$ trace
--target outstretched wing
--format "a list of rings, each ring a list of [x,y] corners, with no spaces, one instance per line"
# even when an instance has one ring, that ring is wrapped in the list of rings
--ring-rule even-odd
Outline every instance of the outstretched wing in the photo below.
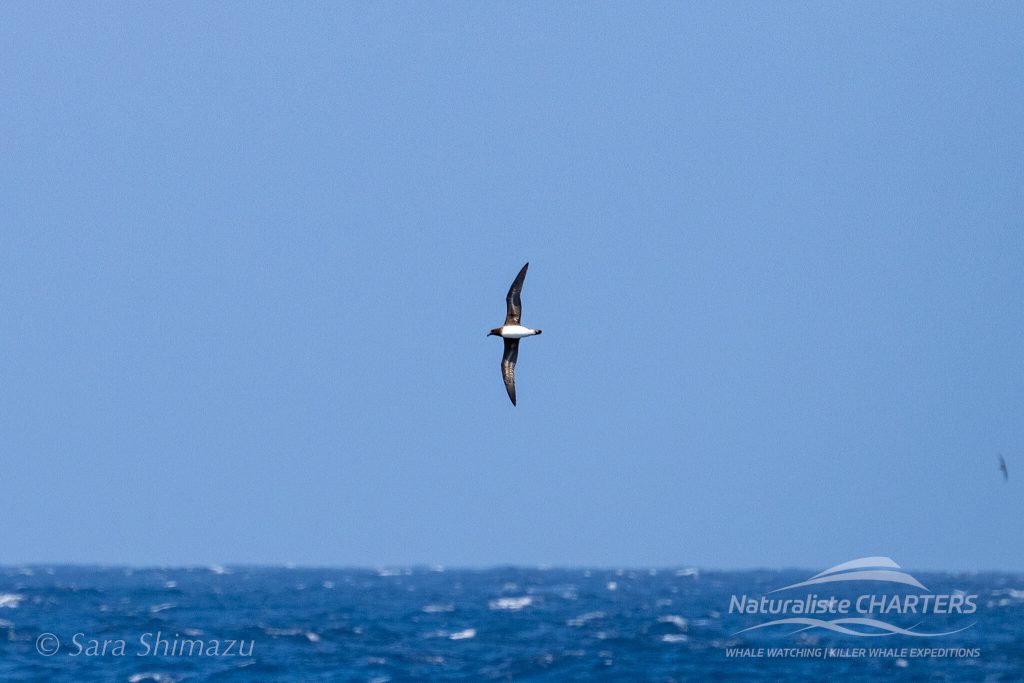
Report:
[[[1000,467],[1001,472],[1005,481],[1009,480],[1008,479],[1008,471],[1007,466],[1005,460],[1002,455],[999,455]]]
[[[519,325],[521,316],[521,291],[528,267],[530,263],[527,262],[516,277],[509,290],[506,298],[507,304],[507,314],[504,325]]]
[[[519,339],[504,339],[504,353],[501,366],[504,383],[509,397],[514,406],[516,404],[516,394],[514,372],[515,365],[517,361],[519,345]]]

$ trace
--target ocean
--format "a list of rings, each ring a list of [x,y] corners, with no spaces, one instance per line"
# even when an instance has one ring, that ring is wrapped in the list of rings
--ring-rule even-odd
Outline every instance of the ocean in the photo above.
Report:
[[[653,681],[801,680],[1024,681],[1024,574],[914,572],[922,588],[902,586],[900,591],[875,583],[776,590],[806,580],[814,570],[704,571],[692,568],[622,569],[497,568],[473,570],[434,567],[371,569],[252,567],[145,568],[34,565],[0,568],[0,681],[126,681],[132,683],[194,681],[570,681],[574,680]],[[851,612],[836,611],[847,594]],[[758,626],[782,618],[794,620],[783,624]]]

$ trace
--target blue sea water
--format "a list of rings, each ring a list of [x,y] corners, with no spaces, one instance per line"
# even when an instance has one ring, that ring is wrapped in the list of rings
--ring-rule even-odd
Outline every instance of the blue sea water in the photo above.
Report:
[[[723,680],[797,680],[1024,681],[1024,575],[996,573],[967,574],[915,573],[931,593],[977,595],[974,613],[901,617],[903,626],[922,632],[961,631],[947,636],[920,637],[898,634],[847,635],[820,628],[774,626],[736,633],[769,618],[729,613],[731,595],[778,597],[772,590],[808,578],[814,571],[736,571],[503,568],[468,570],[425,568],[388,570],[233,567],[140,569],[67,566],[0,567],[0,681],[282,681],[533,680],[688,681]],[[858,650],[882,648],[868,657]],[[754,656],[760,649],[778,656]]]

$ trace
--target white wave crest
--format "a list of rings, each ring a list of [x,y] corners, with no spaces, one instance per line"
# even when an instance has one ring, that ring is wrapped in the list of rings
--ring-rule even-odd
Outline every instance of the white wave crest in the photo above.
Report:
[[[500,598],[489,601],[489,608],[493,610],[498,610],[515,611],[520,610],[533,604],[533,598],[529,596],[520,596],[522,597]]]
[[[607,613],[600,611],[595,611],[593,612],[589,612],[568,620],[566,625],[578,627],[584,625],[590,621],[604,618]]]
[[[19,607],[20,603],[24,600],[24,596],[11,593],[7,593],[3,594],[0,594],[0,608],[9,608],[14,609]]]
[[[442,604],[428,604],[421,608],[421,611],[425,613],[445,613],[454,611],[455,607],[454,604],[448,603]]]
[[[681,630],[685,631],[688,627],[688,623],[686,619],[677,615],[666,615],[664,616],[659,616],[656,620],[660,623],[671,623]]]

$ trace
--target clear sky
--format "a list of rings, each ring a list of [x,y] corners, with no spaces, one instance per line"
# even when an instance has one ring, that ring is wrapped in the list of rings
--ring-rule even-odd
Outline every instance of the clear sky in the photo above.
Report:
[[[24,3],[0,9],[0,562],[161,563],[686,565],[824,567],[864,555],[889,555],[908,568],[1024,568],[1024,30],[1021,3]],[[517,409],[509,405],[500,377],[501,342],[484,334],[503,321],[506,288],[527,260],[523,322],[546,332],[520,344]],[[1000,450],[1010,465],[1008,485],[997,471]]]

